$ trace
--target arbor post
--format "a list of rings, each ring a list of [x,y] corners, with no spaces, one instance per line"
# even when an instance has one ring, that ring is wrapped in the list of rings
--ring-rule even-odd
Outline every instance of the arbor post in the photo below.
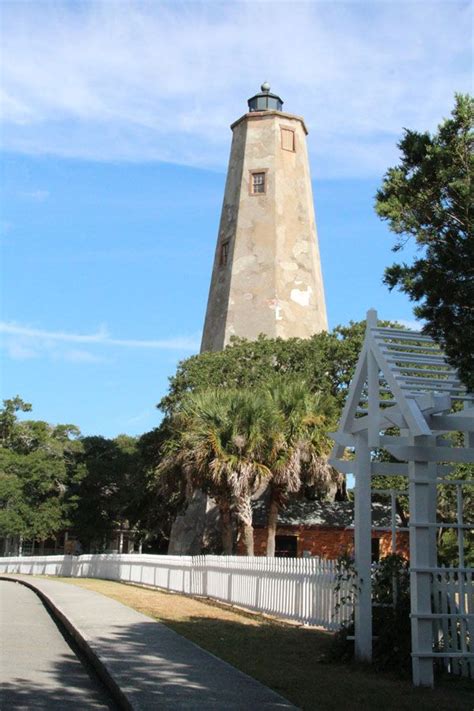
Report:
[[[410,523],[410,583],[411,605],[412,655],[413,685],[432,687],[434,683],[433,666],[433,633],[431,595],[431,583],[432,569],[435,564],[433,560],[433,536],[435,520],[433,522],[433,489],[436,479],[436,464],[416,461],[408,461],[409,481]],[[435,437],[429,436],[409,437],[411,445],[428,446],[435,442]]]
[[[463,486],[472,485],[472,478],[459,473],[460,479],[443,478],[457,464],[474,462],[474,395],[468,392],[437,343],[424,333],[380,326],[372,309],[367,316],[367,332],[337,432],[331,435],[335,443],[329,462],[343,473],[355,473],[355,563],[359,589],[355,605],[355,655],[358,660],[370,661],[372,648],[371,562],[371,475],[408,476],[409,512],[411,632],[413,681],[416,686],[432,687],[434,682],[433,661],[439,658],[451,671],[472,674],[468,634],[472,616],[466,607],[472,596],[471,574],[464,558],[465,530],[472,527],[464,521]],[[438,482],[457,487],[456,522],[448,525],[457,531],[459,564],[446,569],[437,565],[437,530],[446,526],[437,521]],[[397,535],[394,507],[397,497],[392,490],[392,551],[396,551]],[[392,460],[372,462],[372,451],[385,450]],[[456,432],[464,432],[464,446],[459,446],[459,440],[446,435]],[[350,463],[344,455],[348,447],[355,455],[355,461]],[[464,401],[464,409],[452,408],[455,401]]]
[[[367,433],[365,432],[356,435],[355,485],[355,514],[354,518],[355,530],[354,538],[355,546],[355,563],[358,589],[355,602],[355,656],[358,661],[370,662],[372,658],[372,605],[371,582],[371,463],[370,450],[368,446]]]

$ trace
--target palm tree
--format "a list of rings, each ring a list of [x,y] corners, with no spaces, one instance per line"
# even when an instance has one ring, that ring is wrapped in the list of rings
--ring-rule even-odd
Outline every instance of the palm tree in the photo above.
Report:
[[[264,479],[268,479],[272,474],[264,462],[268,458],[267,454],[269,439],[269,432],[273,432],[273,425],[274,413],[265,394],[257,390],[243,389],[236,394],[233,403],[234,408],[232,412],[235,426],[235,434],[233,440],[235,450],[232,454],[232,460],[236,476],[234,484],[235,498],[235,512],[241,531],[247,555],[254,556],[254,538],[252,518],[253,514],[251,500]]]
[[[324,400],[319,393],[312,393],[304,379],[291,377],[279,377],[268,389],[267,394],[274,415],[273,420],[275,428],[270,437],[271,445],[268,450],[269,459],[265,461],[272,473],[269,486],[270,498],[268,517],[267,557],[275,556],[275,540],[279,510],[291,494],[299,492],[304,485],[316,487],[320,491],[326,490],[330,482],[339,476],[326,460],[331,446],[327,434],[327,427],[332,414],[330,403]]]
[[[266,445],[265,424],[270,414],[264,398],[247,390],[211,389],[188,394],[173,422],[174,435],[166,447],[165,455],[160,465],[162,475],[178,467],[184,476],[188,495],[197,489],[202,489],[215,500],[220,512],[224,553],[229,554],[233,553],[232,517],[234,513],[238,521],[248,556],[253,554],[253,536],[251,498],[263,478],[271,474],[266,466],[261,463],[263,450]]]

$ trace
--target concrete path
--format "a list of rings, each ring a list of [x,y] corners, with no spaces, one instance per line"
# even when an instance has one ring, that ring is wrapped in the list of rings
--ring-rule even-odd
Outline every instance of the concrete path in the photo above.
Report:
[[[76,710],[92,710],[103,711],[117,707],[108,704],[108,696],[89,675],[66,641],[37,595],[27,588],[12,582],[0,581],[0,708],[16,710],[47,709],[62,711],[72,704]]]
[[[293,705],[265,686],[187,640],[164,625],[116,601],[97,593],[51,579],[43,579],[17,575],[8,577],[33,587],[52,610],[54,615],[59,617],[95,666],[114,694],[121,707],[138,711],[193,709],[211,710],[272,711],[284,709],[296,709]]]

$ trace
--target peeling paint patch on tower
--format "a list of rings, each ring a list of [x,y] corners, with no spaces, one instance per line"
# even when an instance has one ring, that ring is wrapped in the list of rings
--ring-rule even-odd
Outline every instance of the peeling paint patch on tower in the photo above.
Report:
[[[297,289],[297,288],[293,289],[290,296],[293,301],[303,306],[309,306],[312,294],[312,290],[309,285],[306,290]]]

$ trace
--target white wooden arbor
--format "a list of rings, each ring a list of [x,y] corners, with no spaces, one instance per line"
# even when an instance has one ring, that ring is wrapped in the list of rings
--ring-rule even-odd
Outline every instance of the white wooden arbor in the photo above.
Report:
[[[330,462],[343,473],[353,473],[355,477],[355,561],[359,589],[355,609],[355,656],[360,660],[371,661],[372,651],[371,541],[373,527],[371,521],[371,497],[374,492],[391,496],[392,506],[392,552],[396,551],[396,533],[395,499],[397,492],[392,489],[374,491],[371,480],[376,475],[407,477],[409,504],[410,579],[413,679],[414,685],[433,686],[433,660],[440,657],[449,670],[474,677],[474,594],[472,569],[465,567],[464,537],[474,526],[474,512],[470,512],[470,522],[464,520],[463,492],[474,480],[446,478],[453,470],[453,463],[474,463],[474,394],[468,394],[437,344],[425,334],[408,330],[377,327],[377,312],[370,310],[367,315],[366,335],[337,432],[331,434],[335,442]],[[444,527],[457,531],[458,565],[454,568],[439,567],[437,557],[437,530]],[[456,523],[437,522],[437,487],[441,483],[456,487]],[[386,450],[392,461],[380,461],[380,450]],[[463,433],[455,439],[445,436],[452,432]],[[356,457],[347,459],[347,447]]]

